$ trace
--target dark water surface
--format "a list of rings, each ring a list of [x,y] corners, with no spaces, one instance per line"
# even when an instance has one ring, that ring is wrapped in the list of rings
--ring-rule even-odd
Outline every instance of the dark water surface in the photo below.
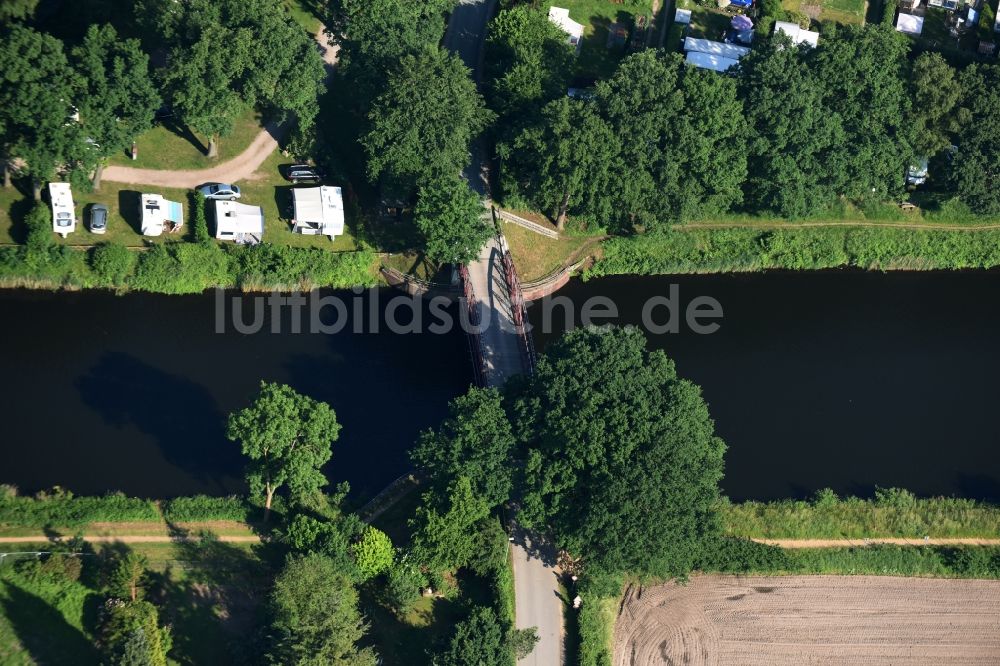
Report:
[[[579,307],[591,296],[609,296],[620,310],[619,323],[639,323],[644,302],[677,284],[682,307],[698,296],[713,296],[725,310],[718,333],[698,336],[683,326],[678,334],[650,335],[650,341],[676,359],[680,373],[702,386],[720,435],[729,445],[723,489],[734,499],[806,496],[827,485],[841,493],[870,494],[875,486],[904,486],[922,495],[949,494],[1000,501],[1000,273],[869,274],[852,272],[605,279],[572,283],[557,295]],[[118,489],[141,496],[163,497],[200,492],[218,494],[242,490],[239,448],[224,438],[225,414],[250,402],[261,379],[284,382],[333,406],[344,428],[326,472],[334,483],[348,479],[359,496],[376,491],[408,468],[405,453],[421,430],[441,421],[449,399],[465,390],[472,375],[462,333],[398,335],[386,331],[382,317],[378,334],[343,332],[333,335],[286,333],[215,334],[215,297],[0,291],[0,417],[0,482],[14,483],[28,492],[58,484],[87,495]],[[382,290],[379,305],[364,295],[365,321],[397,292]],[[564,328],[561,322],[550,335],[535,329],[539,347]],[[529,308],[530,320],[540,325],[542,305]]]
[[[262,379],[281,382],[333,406],[343,429],[326,472],[333,483],[348,479],[358,496],[376,491],[408,469],[406,454],[420,430],[438,423],[446,412],[447,401],[465,390],[472,377],[463,335],[352,334],[353,322],[339,334],[291,334],[287,311],[282,334],[239,335],[229,324],[227,334],[215,334],[215,297],[132,294],[120,297],[100,292],[60,293],[0,291],[0,416],[0,482],[15,483],[26,493],[58,484],[84,495],[119,490],[140,496],[165,497],[195,493],[223,494],[242,490],[242,461],[237,445],[224,438],[225,416],[252,400]],[[371,302],[372,296],[343,292],[344,300],[362,298],[366,312],[384,308]],[[381,290],[383,302],[397,292]]]
[[[876,486],[904,486],[921,495],[948,494],[1000,501],[1000,273],[902,273],[823,272],[639,278],[623,277],[572,283],[556,295],[570,298],[578,311],[588,297],[609,296],[620,309],[619,323],[640,323],[643,305],[651,295],[668,295],[670,284],[677,284],[682,306],[697,296],[713,296],[724,308],[720,330],[713,335],[696,335],[683,327],[679,334],[649,335],[651,345],[665,350],[677,363],[679,373],[702,386],[720,436],[729,444],[723,488],[734,500],[806,496],[825,486],[842,493],[870,495]],[[541,305],[529,307],[529,317],[536,326],[541,323]],[[536,330],[536,343],[541,347],[554,336]],[[664,323],[668,312],[656,310],[656,321]]]

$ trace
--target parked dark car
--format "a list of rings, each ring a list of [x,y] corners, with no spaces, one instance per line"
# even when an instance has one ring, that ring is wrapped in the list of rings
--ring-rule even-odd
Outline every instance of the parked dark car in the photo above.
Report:
[[[108,217],[108,207],[102,204],[94,204],[90,207],[89,216],[89,228],[92,233],[97,234],[106,234]]]
[[[294,183],[303,182],[318,182],[322,180],[325,175],[322,170],[317,167],[307,164],[292,164],[284,167],[284,178]]]

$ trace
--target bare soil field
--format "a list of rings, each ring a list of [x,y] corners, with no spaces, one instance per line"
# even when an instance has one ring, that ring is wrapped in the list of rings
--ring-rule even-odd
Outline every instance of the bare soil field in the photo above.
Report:
[[[728,576],[709,575],[692,577],[687,585],[669,584],[646,588],[633,588],[626,594],[615,629],[614,666],[680,665],[799,666],[806,664],[923,664],[952,664],[975,665],[1000,664],[1000,581],[853,576]]]

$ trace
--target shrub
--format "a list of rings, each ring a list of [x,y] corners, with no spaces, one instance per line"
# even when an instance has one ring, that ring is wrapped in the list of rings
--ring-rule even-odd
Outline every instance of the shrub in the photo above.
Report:
[[[377,576],[388,570],[392,566],[394,558],[394,549],[390,538],[382,531],[370,526],[363,531],[360,541],[354,544],[352,550],[358,570],[363,580],[368,580]]]
[[[750,571],[794,571],[794,564],[785,550],[779,547],[760,543],[744,538],[721,537],[710,540],[703,549],[702,558],[697,568],[706,572],[740,573]]]
[[[164,506],[163,513],[166,520],[172,522],[193,522],[226,520],[242,522],[248,522],[253,509],[245,499],[236,496],[220,497],[212,497],[200,495],[191,497],[182,497],[170,500]]]
[[[56,489],[49,493],[40,493],[35,497],[0,496],[0,525],[39,528],[50,526],[61,527],[79,527],[94,522],[132,522],[157,521],[161,518],[153,501],[127,497],[123,494],[117,493],[101,497],[75,497],[67,491]]]
[[[212,287],[228,287],[232,282],[227,254],[214,244],[196,244],[177,242],[156,245],[141,257],[135,274],[129,285],[136,289],[146,291],[171,294],[200,293]]]
[[[201,192],[196,190],[190,194],[191,220],[191,230],[194,241],[201,243],[212,243],[213,239],[209,231],[205,213],[206,201],[204,196]]]
[[[95,247],[90,254],[90,266],[100,283],[111,286],[120,287],[124,285],[127,279],[132,273],[137,262],[137,258],[134,252],[117,243],[104,243]]]
[[[895,17],[897,6],[897,0],[884,0],[883,4],[881,20],[883,25],[891,26],[894,25]]]
[[[38,202],[34,204],[25,217],[24,221],[27,228],[25,246],[30,256],[47,255],[48,251],[56,245],[52,228],[52,222],[49,208],[42,203]]]
[[[391,608],[400,616],[406,615],[420,598],[422,588],[426,587],[428,581],[416,566],[408,562],[404,558],[389,569],[385,588],[388,602]]]
[[[375,283],[372,271],[376,256],[368,251],[334,253],[316,248],[298,248],[262,243],[254,246],[232,246],[227,248],[234,262],[234,281],[238,287],[251,290],[290,289],[309,289],[317,287],[346,288],[356,286],[369,286]]]

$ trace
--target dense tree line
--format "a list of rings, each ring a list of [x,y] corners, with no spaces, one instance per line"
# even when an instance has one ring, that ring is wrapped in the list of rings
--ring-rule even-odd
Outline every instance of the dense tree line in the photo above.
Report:
[[[974,65],[959,73],[935,52],[910,57],[908,40],[887,26],[847,27],[823,37],[818,48],[795,47],[783,36],[761,41],[732,76],[687,67],[679,54],[650,50],[626,58],[611,79],[598,82],[592,94],[582,99],[567,99],[564,72],[571,70],[542,23],[543,13],[521,7],[501,13],[493,24],[490,104],[507,124],[497,132],[503,195],[512,204],[541,209],[562,225],[569,213],[613,230],[657,229],[678,221],[737,212],[796,218],[827,210],[842,200],[863,204],[895,200],[904,193],[906,168],[924,158],[931,159],[934,187],[962,200],[976,213],[1000,212],[1000,197],[993,186],[996,138],[994,90],[1000,73],[995,65]]]

